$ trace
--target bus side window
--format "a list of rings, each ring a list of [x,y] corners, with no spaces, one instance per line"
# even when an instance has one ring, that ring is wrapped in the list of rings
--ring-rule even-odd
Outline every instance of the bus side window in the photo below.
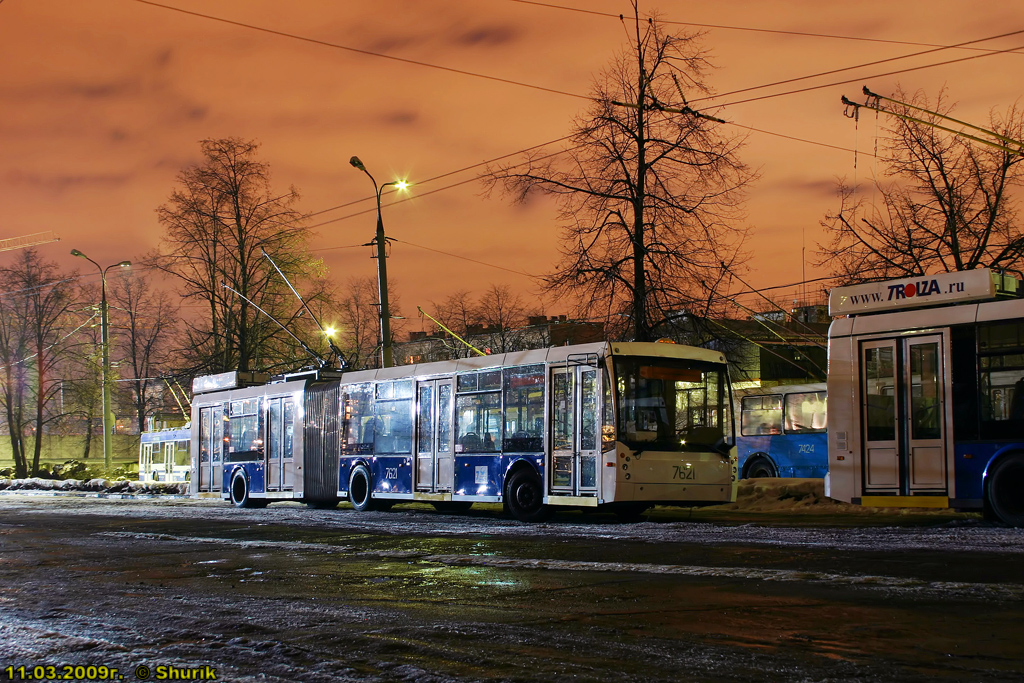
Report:
[[[785,398],[785,430],[789,433],[802,433],[821,432],[825,431],[827,425],[826,398],[826,391],[787,394]]]
[[[782,397],[778,395],[744,397],[741,402],[741,435],[748,436],[778,434],[782,433],[783,420],[782,409]]]

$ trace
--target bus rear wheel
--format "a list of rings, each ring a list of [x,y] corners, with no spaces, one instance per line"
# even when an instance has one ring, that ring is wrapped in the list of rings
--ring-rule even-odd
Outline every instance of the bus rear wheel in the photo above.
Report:
[[[550,510],[543,502],[543,489],[537,476],[525,469],[519,469],[510,476],[506,484],[505,493],[505,502],[512,516],[521,521],[528,522],[542,521],[550,516]]]
[[[1024,527],[1024,454],[1015,454],[999,460],[988,473],[986,491],[986,512],[997,520],[1009,525],[1017,527]]]
[[[259,508],[266,507],[267,501],[262,499],[260,500],[252,499],[248,480],[243,472],[239,470],[233,476],[231,480],[229,492],[231,501],[234,506],[240,508]]]
[[[778,476],[775,466],[770,459],[763,457],[757,457],[747,466],[745,478],[773,478]]]

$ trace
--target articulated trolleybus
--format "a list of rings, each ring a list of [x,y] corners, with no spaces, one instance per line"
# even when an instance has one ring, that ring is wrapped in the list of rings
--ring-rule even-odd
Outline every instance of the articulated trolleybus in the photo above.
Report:
[[[847,316],[831,323],[828,342],[829,470],[826,493],[835,499],[875,506],[951,507],[961,509],[983,509],[987,515],[1016,526],[1024,525],[1024,299],[1019,298],[1019,281],[999,273],[983,269],[832,289],[830,296],[830,314]]]
[[[192,492],[196,495],[218,495],[240,507],[260,507],[272,501],[297,500],[315,507],[331,507],[347,499],[356,510],[385,509],[400,502],[427,501],[442,510],[466,510],[475,502],[503,502],[514,516],[523,521],[541,520],[552,506],[591,507],[633,516],[658,503],[690,506],[735,501],[737,473],[727,365],[720,352],[666,343],[589,343],[585,344],[367,371],[314,371],[294,373],[266,382],[237,372],[198,378],[193,385]]]

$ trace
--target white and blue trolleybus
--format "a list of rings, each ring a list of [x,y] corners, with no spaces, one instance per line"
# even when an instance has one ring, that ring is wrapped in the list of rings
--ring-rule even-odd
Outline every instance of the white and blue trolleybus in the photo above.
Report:
[[[139,482],[161,483],[186,482],[191,472],[190,461],[191,428],[187,425],[182,427],[164,429],[141,433],[140,438],[139,471]]]
[[[738,465],[741,479],[769,477],[824,478],[827,472],[827,392],[825,383],[761,387],[743,390],[739,400],[740,429],[737,437]]]
[[[426,501],[443,510],[466,510],[475,502],[503,503],[518,520],[539,521],[554,506],[598,508],[632,516],[656,504],[695,506],[735,501],[737,471],[727,363],[721,352],[667,343],[607,343],[578,345],[371,370],[298,372],[269,381],[239,372],[198,378],[193,385],[192,492],[197,495],[217,495],[241,507],[261,506],[276,500],[299,500],[313,506],[331,507],[346,499],[358,511],[387,508],[401,502]]]
[[[830,292],[830,315],[842,316],[831,323],[828,341],[828,495],[839,500],[873,506],[947,507],[982,510],[989,516],[1013,525],[1024,525],[1024,299],[1020,299],[1018,280],[990,270],[981,269],[837,288]]]

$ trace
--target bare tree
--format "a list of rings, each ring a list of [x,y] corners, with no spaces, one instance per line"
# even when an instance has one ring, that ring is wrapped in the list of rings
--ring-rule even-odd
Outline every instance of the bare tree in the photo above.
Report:
[[[294,188],[280,195],[271,189],[269,165],[256,159],[258,143],[234,138],[201,141],[203,162],[179,173],[180,186],[157,212],[166,230],[158,265],[181,280],[183,298],[202,301],[209,314],[193,321],[186,327],[187,347],[194,368],[199,371],[249,370],[254,368],[277,369],[298,365],[308,361],[277,325],[255,309],[250,300],[286,326],[293,324],[301,310],[290,291],[263,255],[264,249],[298,288],[316,281],[323,271],[322,263],[308,254],[309,230],[303,226],[303,217],[294,207],[299,195]]]
[[[64,417],[70,419],[72,429],[64,432],[77,433],[78,423],[84,424],[85,432],[81,459],[90,459],[96,428],[96,419],[102,416],[102,344],[98,307],[90,307],[84,310],[92,315],[82,321],[78,330],[65,343],[66,359],[61,373],[63,378],[62,397]],[[92,293],[86,289],[81,301],[99,301],[99,292]]]
[[[884,176],[873,180],[877,203],[870,201],[866,192],[840,181],[839,187],[840,207],[821,222],[830,235],[830,241],[821,247],[821,265],[829,266],[840,281],[846,283],[896,278],[985,267],[1019,269],[1024,251],[1024,234],[1018,221],[1015,192],[1024,178],[1024,155],[980,144],[928,124],[951,125],[935,116],[905,106],[888,105],[896,115],[916,117],[927,124],[890,116],[882,143]],[[991,113],[990,129],[1018,141],[1024,136],[1024,112],[1012,105],[1003,114]],[[892,97],[924,109],[934,108],[921,90],[910,96],[900,90]],[[954,108],[941,91],[934,106],[935,113],[949,114]]]
[[[439,303],[431,302],[431,315],[450,332],[464,338],[469,335],[472,326],[479,326],[477,307],[470,292],[466,290],[460,290],[450,295]],[[438,338],[444,350],[441,355],[451,359],[464,358],[475,354],[466,344],[458,340],[442,329],[442,333]]]
[[[360,369],[375,366],[379,360],[377,352],[380,336],[377,286],[376,279],[369,277],[349,278],[344,292],[338,299],[336,306],[338,312],[336,342],[345,355],[350,367],[354,369]]]
[[[483,332],[487,338],[487,348],[493,353],[502,353],[527,349],[525,329],[527,321],[526,307],[519,295],[513,292],[509,286],[492,284],[479,300],[476,307],[476,317],[484,326]]]
[[[543,156],[538,152],[519,162],[489,169],[490,187],[500,186],[518,201],[525,201],[535,189],[558,198],[562,228],[561,262],[545,282],[548,290],[577,300],[576,317],[601,319],[610,324],[624,319],[629,321],[628,337],[648,341],[672,330],[681,312],[725,303],[713,292],[723,273],[740,266],[744,258],[741,248],[746,229],[739,227],[741,199],[752,174],[737,156],[742,140],[722,133],[720,121],[696,112],[685,103],[681,90],[699,96],[711,94],[704,77],[710,66],[698,34],[666,32],[654,16],[646,22],[636,17],[628,46],[598,78],[589,110],[574,121],[572,135],[562,154]]]
[[[172,346],[177,343],[177,310],[165,291],[154,288],[148,280],[136,273],[124,272],[114,279],[110,294],[113,310],[112,323],[115,351],[122,368],[122,375],[131,375],[123,379],[128,401],[131,405],[139,432],[145,431],[147,418],[161,407],[164,385],[162,377],[172,372]]]
[[[0,269],[0,274],[10,289],[0,300],[0,351],[4,364],[4,379],[0,399],[4,404],[17,476],[23,477],[39,469],[43,432],[48,425],[61,417],[60,406],[52,400],[60,394],[61,382],[55,371],[65,352],[64,342],[70,321],[69,309],[75,300],[71,280],[62,276],[55,263],[43,261],[36,250],[28,249],[20,253],[13,265]],[[31,463],[25,444],[25,436],[30,432],[34,436]]]

